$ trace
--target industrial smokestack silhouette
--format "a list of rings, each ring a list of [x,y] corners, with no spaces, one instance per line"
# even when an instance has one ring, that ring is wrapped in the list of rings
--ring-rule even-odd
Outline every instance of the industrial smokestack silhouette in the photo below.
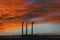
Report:
[[[33,26],[34,22],[32,22],[31,33],[33,36]]]
[[[24,22],[22,22],[22,37],[23,35],[23,30]]]
[[[28,33],[28,29],[27,31],[28,26],[28,22],[26,22],[26,36]],[[33,26],[34,22],[32,22],[31,33],[33,36]],[[23,35],[23,34],[24,22],[22,22],[22,37]]]
[[[27,28],[27,24],[28,24],[26,21],[26,36],[28,33]]]

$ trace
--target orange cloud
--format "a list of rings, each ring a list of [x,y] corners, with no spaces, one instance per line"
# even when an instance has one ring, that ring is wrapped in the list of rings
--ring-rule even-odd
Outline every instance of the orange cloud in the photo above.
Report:
[[[22,20],[26,20],[29,21],[35,18],[37,18],[39,20],[43,20],[45,21],[40,23],[43,23],[41,24],[46,23],[51,21],[51,23],[60,23],[60,9],[59,6],[60,8],[60,3],[57,3],[60,1],[55,0],[57,1],[52,0],[54,1],[47,0],[49,1],[43,3],[39,3],[27,4],[28,0],[13,0],[15,1],[11,0],[10,1],[6,0],[0,0],[0,32],[10,31],[20,29],[21,28],[21,24]],[[59,14],[55,16],[48,16],[53,14]],[[30,26],[30,22],[28,25]],[[35,25],[37,25],[36,23]],[[51,5],[51,3],[52,3],[52,4]],[[25,24],[26,24],[26,23],[25,22]],[[25,25],[24,24],[24,26],[25,26]]]

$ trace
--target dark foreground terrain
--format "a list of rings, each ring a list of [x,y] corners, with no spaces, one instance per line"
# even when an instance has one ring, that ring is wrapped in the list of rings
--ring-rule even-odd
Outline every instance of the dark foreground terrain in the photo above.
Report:
[[[21,36],[19,35],[16,35],[12,36],[0,36],[0,38],[1,40],[4,39],[5,40],[7,38],[9,40],[13,40],[11,39],[16,40],[44,40],[42,39],[46,40],[50,40],[48,39],[53,40],[51,39],[59,40],[60,39],[60,35],[25,35]]]

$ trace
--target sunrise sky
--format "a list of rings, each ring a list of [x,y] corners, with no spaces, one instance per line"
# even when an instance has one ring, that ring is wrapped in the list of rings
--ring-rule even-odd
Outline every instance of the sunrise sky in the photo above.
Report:
[[[59,0],[0,0],[0,35],[4,35],[6,34],[9,35],[9,34],[14,34],[14,32],[15,32],[15,34],[19,35],[18,34],[21,34],[21,27],[22,27],[22,23],[21,22],[24,21],[24,33],[25,33],[25,24],[26,24],[26,21],[28,22],[28,30],[30,30],[30,27],[31,27],[31,22],[34,22],[34,34],[36,34],[36,33],[38,34],[38,33],[59,33],[60,34],[60,29],[59,28],[60,28],[60,1]],[[28,33],[30,33],[30,31]],[[36,30],[37,29],[37,30]],[[15,31],[16,31],[16,32]]]

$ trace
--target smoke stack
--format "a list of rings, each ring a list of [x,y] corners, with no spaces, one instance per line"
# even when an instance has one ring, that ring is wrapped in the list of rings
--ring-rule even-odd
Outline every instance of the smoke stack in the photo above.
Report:
[[[24,22],[22,22],[22,37],[23,35],[23,28]]]
[[[32,22],[31,33],[33,36],[33,26],[34,22]]]
[[[28,24],[26,21],[26,36],[28,33],[27,28],[27,24]]]

